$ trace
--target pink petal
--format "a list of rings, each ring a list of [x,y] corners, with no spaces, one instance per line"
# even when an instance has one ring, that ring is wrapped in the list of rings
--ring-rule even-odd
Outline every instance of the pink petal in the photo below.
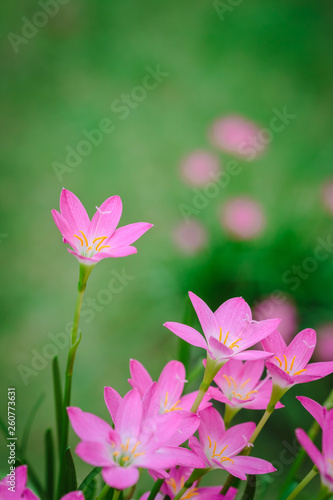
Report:
[[[113,258],[124,257],[135,254],[137,253],[137,249],[135,247],[129,246],[128,247],[112,249],[112,248],[107,251],[102,251],[95,253],[91,259],[94,262],[98,262],[103,259],[106,258]]]
[[[117,229],[115,231],[111,237],[106,244],[110,244],[112,248],[113,247],[117,248],[118,247],[125,247],[129,246],[138,239],[153,226],[152,224],[141,222],[138,223],[135,223],[124,226]]]
[[[163,369],[158,380],[158,385],[162,395],[165,398],[166,393],[168,393],[168,399],[169,405],[166,405],[172,407],[181,397],[184,387],[186,374],[184,365],[178,361],[174,360],[167,363]]]
[[[200,425],[198,430],[200,442],[205,448],[209,443],[207,436],[210,436],[211,441],[221,442],[225,433],[225,429],[224,422],[222,417],[218,411],[212,407],[210,407],[200,412]]]
[[[262,346],[264,350],[270,352],[279,357],[281,357],[285,352],[287,348],[287,346],[283,338],[279,332],[278,330],[277,330],[273,332],[267,337],[261,341]]]
[[[237,297],[228,300],[221,305],[214,313],[216,318],[219,325],[226,334],[229,330],[230,334],[236,334],[242,331],[246,325],[245,321],[251,321],[252,317],[251,309],[246,302],[242,297]]]
[[[172,447],[161,447],[154,455],[154,459],[160,461],[164,461],[168,464],[161,468],[167,469],[174,466],[178,465],[187,467],[200,468],[205,468],[205,462],[198,456],[193,452],[185,448],[179,447],[180,448]],[[156,468],[153,464],[149,468]]]
[[[253,422],[247,422],[245,423],[239,424],[229,428],[225,433],[221,441],[220,442],[220,446],[223,448],[226,444],[229,447],[226,450],[226,456],[230,457],[240,452],[247,444],[257,425]]]
[[[307,397],[301,396],[297,396],[296,399],[298,399],[306,410],[310,413],[313,418],[317,421],[321,428],[323,428],[324,424],[325,417],[327,412],[326,408],[321,405],[315,401]]]
[[[253,349],[249,350],[243,351],[234,355],[233,358],[237,360],[246,360],[250,361],[267,359],[272,357],[272,353],[270,353],[265,351],[251,350]]]
[[[140,396],[142,397],[146,391],[151,385],[153,381],[147,370],[144,367],[139,361],[132,359],[130,361],[130,372],[132,379],[128,380],[131,386],[139,391]]]
[[[122,398],[116,390],[111,387],[105,387],[104,390],[104,395],[105,403],[109,411],[109,412],[114,424],[117,425],[116,422],[116,418],[119,407],[122,401]]]
[[[62,500],[85,500],[84,495],[82,491],[74,491],[72,492],[67,494],[60,499]]]
[[[210,466],[210,462],[206,456],[201,445],[198,440],[195,436],[192,436],[189,440],[189,446],[193,452],[197,454],[201,459],[205,461],[205,462],[208,467]]]
[[[220,465],[220,467],[224,469],[231,474],[236,477],[242,480],[246,480],[246,475],[242,468],[236,464],[236,465],[230,461],[223,461]],[[234,459],[235,458],[231,459],[234,460]]]
[[[221,342],[216,339],[215,337],[211,336],[208,341],[208,344],[210,348],[209,352],[210,352],[213,358],[217,360],[221,360],[229,358],[233,355],[233,350],[225,345]]]
[[[219,335],[219,325],[214,314],[210,309],[205,302],[193,293],[189,291],[189,296],[197,315],[203,331],[205,335],[207,342],[210,336],[215,337]]]
[[[180,416],[180,420],[176,431],[171,438],[164,442],[164,446],[179,446],[189,439],[196,431],[198,429],[200,422],[200,418],[196,414],[189,412],[177,412]]]
[[[110,486],[116,489],[122,490],[131,487],[136,484],[139,478],[139,472],[137,468],[133,467],[124,467],[116,466],[114,467],[103,468],[102,472],[102,476],[105,482]]]
[[[299,378],[298,376],[294,377],[293,377],[288,374],[283,370],[273,363],[269,361],[266,362],[266,367],[273,379],[273,383],[275,383],[281,387],[285,387],[286,388],[298,383]]]
[[[212,387],[209,389],[210,395],[214,400],[219,401],[223,403],[227,404],[231,406],[234,406],[229,399],[229,398],[226,397],[220,389],[213,387]]]
[[[122,440],[133,437],[137,438],[139,434],[140,430],[142,415],[142,404],[140,396],[137,390],[133,389],[126,394],[121,403],[118,410],[116,419],[117,421],[117,430],[121,436]]]
[[[121,216],[122,210],[122,204],[121,200],[119,196],[112,196],[102,203],[102,204],[97,210],[90,223],[89,228],[89,238],[93,238],[103,236],[111,237],[115,230],[119,222]]]
[[[244,330],[244,332],[239,335],[242,339],[239,343],[242,350],[252,346],[261,341],[267,337],[276,330],[279,325],[281,320],[277,318],[278,319],[269,319],[249,324]]]
[[[199,391],[194,391],[194,392],[187,394],[181,398],[181,399],[179,406],[183,408],[182,409],[186,411],[190,411],[197,396]],[[210,394],[210,388],[205,395],[203,399],[200,404],[198,411],[200,411],[212,405],[209,401],[212,397]]]
[[[109,467],[113,465],[113,460],[109,457],[111,457],[111,447],[106,445],[102,443],[94,442],[81,441],[77,446],[75,451],[78,456],[84,461],[94,466],[103,467]]]
[[[285,354],[289,361],[295,356],[294,368],[293,370],[294,372],[304,368],[310,359],[312,355],[316,345],[316,332],[311,329],[305,329],[298,333],[296,337],[292,341],[287,348]]]
[[[67,221],[60,213],[55,210],[52,210],[51,212],[55,223],[60,232],[65,239],[67,244],[68,243],[75,249],[77,248],[79,244],[79,240],[77,240],[74,236],[74,232],[73,228],[69,225]]]
[[[16,467],[15,472],[15,487],[16,493],[20,494],[25,489],[27,481],[27,465],[23,465],[21,466]],[[6,478],[4,478],[5,480],[5,485],[6,483]]]
[[[84,412],[80,409],[76,407],[69,407],[67,410],[69,419],[74,430],[81,440],[92,442],[109,443],[113,441],[118,443],[119,439],[117,434],[108,423],[93,414],[86,412]]]
[[[248,456],[238,456],[233,458],[234,462],[233,466],[234,466],[242,470],[247,474],[254,474],[252,475],[261,474],[265,474],[270,473],[276,471],[272,464],[265,460],[259,458]]]
[[[167,322],[163,325],[179,337],[192,345],[203,348],[203,349],[207,349],[207,346],[206,342],[201,334],[193,328],[189,326],[180,323],[174,322]]]
[[[323,430],[323,437],[322,441],[323,453],[324,457],[329,460],[332,461],[333,457],[333,431],[332,433],[333,425],[333,410],[330,410],[327,414],[326,418],[325,419]]]
[[[294,431],[299,442],[311,459],[314,464],[318,467],[319,471],[322,471],[324,467],[324,461],[322,456],[318,449],[310,439],[303,429],[298,428]]]
[[[143,407],[142,419],[143,421],[148,418],[153,417],[159,414],[160,406],[160,391],[157,382],[153,382],[149,388],[146,391],[142,400],[142,409]]]
[[[62,215],[73,229],[73,233],[77,233],[80,230],[87,233],[90,222],[90,220],[86,211],[80,200],[71,192],[65,189],[63,189],[61,193],[60,200],[60,210]]]
[[[40,500],[30,489],[26,488],[20,498],[23,500]],[[10,500],[12,499],[12,495],[10,491],[9,493],[8,500]],[[5,500],[8,497],[4,497],[4,499],[3,498],[1,495],[1,489],[0,491],[0,497],[2,500]]]
[[[242,363],[239,379],[239,383],[241,384],[250,379],[246,385],[247,390],[250,391],[255,388],[259,381],[263,373],[265,366],[264,360],[258,359],[252,361],[252,360]],[[225,368],[231,360],[222,368]]]
[[[181,412],[177,411],[158,415],[149,421],[147,419],[143,425],[143,432],[145,436],[150,436],[150,440],[146,446],[152,452],[161,446],[167,445],[175,440],[177,442],[183,443],[186,439],[186,435],[181,436],[182,424],[181,426],[182,418]],[[147,440],[141,433],[140,440],[144,441]]]
[[[326,376],[333,372],[333,362],[319,362],[317,363],[313,363],[306,365],[306,372],[304,372],[297,377],[300,383],[317,380]]]

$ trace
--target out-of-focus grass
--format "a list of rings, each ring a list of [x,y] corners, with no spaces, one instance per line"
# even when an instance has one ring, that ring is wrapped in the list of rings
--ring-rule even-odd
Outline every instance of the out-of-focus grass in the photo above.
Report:
[[[54,423],[50,364],[25,386],[16,370],[19,365],[31,366],[32,350],[40,352],[50,342],[47,334],[62,332],[73,313],[78,265],[67,253],[49,212],[57,207],[62,185],[78,194],[92,216],[96,206],[113,193],[121,195],[124,206],[122,224],[143,220],[156,226],[138,242],[139,255],[98,264],[89,281],[85,299],[94,299],[110,280],[114,269],[134,277],[90,322],[82,317],[83,338],[76,361],[72,403],[107,418],[103,400],[103,387],[110,384],[123,394],[127,389],[128,361],[131,356],[142,361],[156,378],[165,362],[177,356],[177,340],[161,326],[165,320],[182,321],[186,293],[190,288],[214,307],[230,296],[241,295],[251,304],[277,288],[291,294],[281,275],[313,254],[317,238],[331,235],[331,219],[322,212],[321,185],[331,174],[333,154],[331,143],[332,117],[332,60],[330,56],[332,11],[329,2],[243,2],[221,21],[211,3],[183,1],[156,6],[149,1],[114,4],[104,1],[94,4],[72,0],[15,54],[7,38],[8,31],[20,34],[23,15],[30,19],[39,8],[33,1],[4,5],[2,19],[2,94],[5,99],[2,111],[2,167],[1,200],[4,215],[0,232],[9,235],[1,241],[2,262],[1,315],[2,332],[0,341],[3,413],[6,406],[6,385],[17,386],[18,434],[22,428],[28,411],[42,392],[48,394],[31,433],[29,457],[42,469],[42,428]],[[209,249],[196,257],[181,256],[170,238],[174,225],[182,219],[179,203],[192,204],[193,191],[181,183],[178,170],[181,158],[196,148],[205,148],[218,154],[222,165],[231,157],[217,152],[208,139],[208,128],[216,117],[237,111],[266,128],[275,108],[284,109],[297,116],[270,144],[264,156],[252,163],[241,162],[242,171],[197,217],[210,231]],[[231,243],[220,228],[217,216],[218,205],[232,195],[250,194],[263,204],[268,221],[267,233],[251,244]],[[300,314],[300,328],[333,319],[332,264],[331,257],[304,281],[294,295]],[[286,396],[287,408],[274,417],[255,451],[272,460],[280,453],[283,438],[293,439],[293,428],[311,423],[304,411],[293,399],[293,393]],[[92,130],[105,117],[112,119],[116,128],[79,166],[59,180],[51,166],[54,161],[64,162],[66,146],[75,147],[83,138],[82,129]],[[148,64],[170,74],[123,121],[110,108],[112,102],[142,83]],[[333,379],[327,379],[295,391],[323,400]],[[1,471],[6,473],[6,450],[1,451]],[[59,354],[63,369],[67,353],[62,349]],[[80,474],[89,469],[77,460]]]

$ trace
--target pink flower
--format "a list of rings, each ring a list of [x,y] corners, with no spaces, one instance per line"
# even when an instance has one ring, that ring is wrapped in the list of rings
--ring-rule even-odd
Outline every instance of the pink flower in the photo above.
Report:
[[[57,210],[52,210],[52,214],[56,225],[63,236],[63,241],[71,246],[73,250],[68,249],[82,264],[89,265],[94,265],[101,260],[108,257],[121,257],[136,253],[137,249],[130,245],[134,242],[146,232],[152,225],[148,223],[135,223],[116,229],[120,219],[122,211],[122,203],[119,196],[113,196],[104,201],[90,221],[86,211],[79,199],[69,191],[63,188],[60,198],[60,214]]]
[[[180,323],[170,322],[164,323],[166,327],[182,339],[193,345],[206,349],[210,357],[223,365],[229,358],[236,358],[240,360],[261,359],[269,357],[268,353],[261,351],[250,350],[244,351],[266,337],[276,329],[280,321],[279,319],[275,319],[256,322],[252,322],[252,317],[251,310],[247,303],[241,297],[230,299],[225,302],[213,313],[204,301],[191,292],[189,292],[190,299],[196,312],[205,336],[205,338],[196,330],[189,326]]]
[[[260,204],[254,200],[246,197],[239,197],[227,201],[221,211],[220,218],[222,226],[229,234],[231,236],[239,240],[250,240],[255,238],[261,234],[265,227],[266,222],[263,210]]]
[[[333,372],[333,362],[321,362],[308,364],[316,345],[316,332],[311,329],[306,329],[298,333],[291,343],[287,346],[281,335],[277,330],[268,337],[261,341],[263,348],[267,351],[274,353],[274,357],[266,361],[266,366],[272,377],[274,385],[281,387],[283,389],[287,389],[296,384],[317,380]]]
[[[163,369],[156,385],[156,393],[155,406],[150,407],[151,416],[175,411],[190,412],[192,406],[199,391],[192,392],[182,397],[185,383],[187,383],[184,365],[178,361],[174,360],[167,363]],[[135,360],[130,360],[130,372],[132,378],[128,380],[131,386],[139,391],[140,396],[143,397],[147,390],[149,389],[153,382],[149,374],[142,364]],[[208,393],[200,406],[200,410],[212,404],[207,402],[210,398]]]
[[[321,405],[315,401],[307,397],[303,396],[297,396],[296,399],[298,399],[304,407],[318,423],[323,430],[325,420],[328,412],[327,408]]]
[[[102,467],[102,475],[105,482],[116,489],[123,489],[133,486],[139,480],[139,468],[148,468],[161,476],[168,477],[164,470],[170,468],[177,464],[198,468],[204,468],[204,462],[188,449],[164,445],[176,433],[181,417],[175,412],[168,413],[154,418],[146,418],[146,414],[150,404],[150,393],[142,401],[137,390],[133,389],[122,400],[116,391],[108,393],[108,406],[115,425],[114,430],[108,423],[96,416],[74,407],[68,408],[68,413],[73,429],[82,441],[77,445],[76,452],[81,459],[94,466]]]
[[[173,234],[173,239],[177,247],[185,254],[192,255],[196,254],[206,247],[208,238],[207,231],[203,225],[197,221],[191,221],[187,223],[181,223],[174,229]]]
[[[260,380],[264,370],[264,360],[259,360],[242,362],[235,359],[231,359],[222,367],[214,379],[218,387],[209,389],[212,398],[228,405],[233,408],[238,409],[244,408],[256,410],[266,409],[271,397],[272,387],[272,380],[268,377],[262,380]],[[279,404],[280,409],[283,406]]]
[[[200,456],[206,463],[208,467],[224,469],[241,480],[246,480],[246,474],[264,474],[277,470],[267,461],[250,456],[238,455],[248,444],[250,438],[256,426],[254,422],[243,423],[232,427],[226,430],[221,415],[212,406],[200,412],[201,422],[198,430],[199,436],[199,440],[192,436],[189,441],[190,448]]]
[[[322,406],[308,398],[303,398],[303,406],[308,407],[312,416],[316,415],[315,418],[321,426],[323,430],[322,435],[322,454],[318,449],[303,429],[300,428],[296,429],[296,437],[311,459],[318,469],[321,477],[322,483],[328,488],[330,492],[333,492],[333,410],[326,412],[321,412],[319,407]],[[304,405],[304,399],[307,400]]]
[[[26,488],[27,478],[27,468],[26,464],[21,466],[17,467],[11,475],[13,477],[8,476],[4,478],[0,481],[0,500],[40,500],[30,489]],[[61,500],[85,500],[82,491],[74,491],[63,496]]]
[[[286,342],[291,340],[298,325],[297,309],[294,303],[286,296],[281,294],[277,295],[272,295],[267,297],[256,305],[254,312],[254,318],[257,320],[261,320],[279,317],[281,320],[279,327],[280,332]]]
[[[173,467],[169,472],[169,478],[162,484],[160,496],[156,496],[156,500],[163,500],[166,494],[172,500],[176,495],[183,487],[185,483],[189,478],[193,470],[193,469],[185,467]],[[220,493],[222,486],[208,487],[198,487],[198,481],[196,481],[191,488],[188,489],[181,498],[183,500],[187,499],[200,500],[234,500],[238,491],[234,488],[230,488],[226,495],[221,495]],[[140,500],[148,500],[149,492],[141,496]]]
[[[318,359],[322,361],[331,361],[333,358],[333,323],[327,323],[322,325],[317,329],[318,335],[318,340],[316,354]]]
[[[223,150],[251,160],[258,156],[260,152],[264,150],[267,143],[267,138],[260,136],[260,130],[256,125],[240,116],[230,116],[216,120],[211,129],[211,137],[214,144]]]
[[[207,184],[208,182],[212,182],[217,175],[220,169],[218,159],[211,153],[206,151],[200,150],[194,152],[188,156],[184,159],[181,165],[181,173],[183,178],[187,183],[192,185],[203,186]]]

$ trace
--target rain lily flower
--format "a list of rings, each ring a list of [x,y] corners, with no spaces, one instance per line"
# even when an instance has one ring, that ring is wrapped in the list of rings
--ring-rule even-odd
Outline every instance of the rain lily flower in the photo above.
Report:
[[[113,257],[122,257],[136,253],[137,249],[131,245],[150,228],[152,224],[140,222],[132,224],[116,229],[120,219],[122,211],[122,203],[119,196],[113,196],[104,201],[90,221],[86,211],[79,199],[69,191],[63,188],[60,198],[60,213],[55,210],[51,210],[55,223],[62,235],[64,243],[68,243],[72,248],[67,250],[76,257],[81,264],[88,266],[92,266],[104,258]]]
[[[161,488],[161,492],[156,496],[156,500],[163,500],[166,494],[172,500],[183,487],[185,483],[189,478],[193,470],[193,469],[185,467],[173,467],[169,472],[169,478],[165,480]],[[210,487],[198,487],[198,483],[196,480],[191,488],[190,488],[182,495],[181,500],[195,499],[196,500],[234,500],[238,491],[234,488],[230,488],[226,495],[221,495],[220,493],[222,486]],[[140,500],[148,500],[149,492],[141,496]]]
[[[178,424],[181,419],[177,412],[173,412],[162,415],[154,419],[145,417],[146,406],[149,406],[149,400],[142,401],[137,390],[133,389],[119,401],[113,392],[108,405],[115,425],[114,430],[107,422],[92,414],[84,412],[78,408],[72,407],[68,408],[68,413],[73,429],[82,441],[77,445],[76,452],[81,459],[94,466],[102,467],[102,475],[105,482],[110,486],[121,490],[134,485],[139,479],[139,468],[148,468],[161,476],[168,477],[167,473],[163,471],[178,464],[196,468],[203,468],[205,464],[202,459],[187,449],[174,446],[165,446],[165,444],[177,431]]]
[[[239,240],[250,240],[255,238],[261,234],[265,227],[266,223],[264,212],[260,204],[251,198],[245,197],[238,197],[227,201],[221,209],[220,216],[221,225],[229,234],[232,238]]]
[[[223,366],[214,378],[218,388],[211,388],[210,391],[212,398],[228,405],[234,415],[242,408],[257,410],[267,409],[266,408],[270,400],[272,389],[272,380],[268,377],[260,380],[264,370],[264,360],[246,361],[244,363],[235,359],[231,359]],[[280,403],[279,408],[283,407]]]
[[[319,471],[323,485],[331,492],[333,492],[333,410],[328,411],[323,418],[323,414],[318,411],[320,406],[313,401],[310,404],[308,400],[305,405],[303,399],[303,403],[304,406],[309,405],[311,415],[317,414],[316,419],[323,430],[322,435],[322,454],[318,449],[303,429],[300,428],[296,429],[296,437],[311,459]]]
[[[196,330],[191,327],[180,323],[172,322],[164,323],[166,327],[178,336],[192,345],[200,347],[206,350],[211,358],[217,361],[222,366],[229,358],[236,358],[239,360],[264,359],[271,355],[262,351],[250,350],[244,351],[266,337],[276,329],[280,321],[279,319],[275,319],[253,322],[250,308],[243,298],[239,297],[227,300],[213,313],[206,303],[192,292],[189,292],[190,299],[196,312],[205,336],[205,338]]]
[[[194,255],[198,253],[207,246],[208,236],[207,230],[205,226],[197,221],[193,220],[188,222],[183,222],[179,224],[174,228],[173,235],[173,239],[175,244],[182,253],[189,255]]]
[[[200,412],[201,422],[198,430],[199,436],[199,440],[195,437],[191,437],[189,441],[190,448],[200,456],[206,463],[207,467],[211,468],[224,469],[234,476],[242,480],[246,480],[246,474],[265,474],[276,470],[270,463],[264,460],[249,456],[238,455],[248,444],[251,436],[256,426],[255,422],[248,422],[237,425],[225,430],[224,422],[219,412],[211,407]]]
[[[288,346],[286,344],[281,335],[277,330],[268,337],[261,341],[263,348],[267,351],[274,353],[275,356],[266,361],[266,366],[272,377],[273,381],[273,385],[281,389],[282,394],[288,390],[293,385],[317,380],[333,372],[333,362],[321,362],[308,364],[316,345],[316,332],[311,329],[305,329],[298,333]]]
[[[212,181],[216,178],[220,170],[219,161],[217,157],[208,151],[200,150],[192,153],[184,159],[181,165],[181,174],[186,183],[192,185],[203,186]]]
[[[23,465],[16,468],[14,472],[11,474],[12,478],[9,475],[0,481],[0,500],[39,500],[39,497],[34,494],[31,490],[26,487],[27,481],[27,465]],[[82,491],[76,491],[69,493],[62,497],[61,500],[85,500]]]
[[[179,361],[174,360],[167,363],[163,369],[158,380],[156,391],[158,396],[157,403],[154,410],[154,414],[161,414],[169,412],[178,411],[189,412],[198,393],[198,391],[193,392],[183,396],[182,395],[186,381],[185,366]],[[130,372],[132,378],[128,380],[131,386],[139,391],[142,398],[152,384],[153,380],[147,371],[141,363],[135,360],[130,360]],[[207,394],[201,405],[200,410],[212,404],[207,402],[211,397]]]

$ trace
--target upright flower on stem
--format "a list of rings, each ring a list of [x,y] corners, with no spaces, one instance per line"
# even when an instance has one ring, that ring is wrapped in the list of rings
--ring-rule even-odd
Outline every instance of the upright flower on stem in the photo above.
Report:
[[[189,292],[190,299],[199,319],[205,338],[195,329],[186,325],[174,322],[168,322],[164,325],[175,334],[192,345],[200,347],[207,351],[207,360],[204,378],[198,397],[191,410],[196,411],[206,391],[219,369],[230,359],[246,360],[265,359],[272,355],[262,351],[246,350],[272,333],[277,327],[281,320],[275,319],[253,322],[250,306],[241,297],[230,299],[225,302],[213,313],[206,303],[193,293]]]
[[[99,206],[91,222],[86,211],[80,200],[70,191],[63,189],[60,198],[60,214],[57,210],[52,210],[52,214],[56,225],[63,236],[64,243],[68,243],[73,248],[67,250],[76,257],[81,264],[88,266],[93,266],[102,259],[110,257],[113,258],[126,256],[136,253],[137,249],[131,245],[150,228],[152,224],[141,222],[127,225],[116,229],[120,219],[122,211],[122,203],[119,196],[111,196]]]

